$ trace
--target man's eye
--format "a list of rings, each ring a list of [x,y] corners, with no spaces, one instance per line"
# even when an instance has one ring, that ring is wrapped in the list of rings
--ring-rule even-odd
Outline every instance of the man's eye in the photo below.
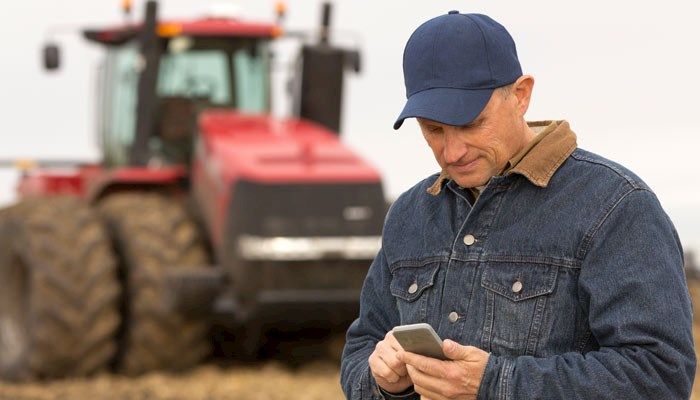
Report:
[[[442,130],[442,128],[438,126],[428,126],[428,131],[434,133],[436,133]]]

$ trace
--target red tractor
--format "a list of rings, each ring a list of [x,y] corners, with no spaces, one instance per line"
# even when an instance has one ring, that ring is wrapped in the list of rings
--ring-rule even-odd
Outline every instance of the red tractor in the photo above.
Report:
[[[131,375],[159,369],[180,370],[195,365],[224,340],[240,354],[254,354],[267,327],[287,331],[303,327],[346,326],[357,313],[359,293],[366,271],[378,249],[386,205],[379,173],[338,140],[343,74],[347,68],[359,69],[359,53],[330,45],[328,38],[329,5],[325,5],[320,42],[301,47],[296,100],[297,117],[280,119],[270,115],[271,41],[285,36],[278,25],[218,17],[181,21],[158,21],[156,1],[148,1],[143,23],[82,31],[87,40],[105,47],[105,59],[100,68],[98,115],[102,160],[96,165],[40,164],[24,171],[19,186],[20,202],[0,212],[0,378],[17,379],[86,375],[110,367]],[[45,47],[45,64],[49,69],[58,67],[58,47]]]

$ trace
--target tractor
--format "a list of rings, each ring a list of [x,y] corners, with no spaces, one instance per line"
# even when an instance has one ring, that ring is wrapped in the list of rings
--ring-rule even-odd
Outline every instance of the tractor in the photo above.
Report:
[[[19,201],[0,212],[0,378],[18,380],[81,376],[112,369],[131,376],[155,370],[184,370],[197,364],[218,348],[234,356],[255,356],[267,329],[292,332],[305,327],[346,327],[358,313],[359,293],[369,265],[380,248],[382,223],[387,209],[379,172],[342,143],[339,135],[343,79],[348,70],[360,70],[359,50],[336,47],[329,41],[331,5],[324,3],[319,40],[301,44],[291,89],[294,113],[286,118],[271,115],[271,71],[274,40],[304,37],[301,33],[284,32],[280,24],[284,10],[280,6],[275,23],[260,23],[219,15],[199,19],[159,20],[156,1],[146,1],[143,21],[81,30],[85,39],[105,49],[99,72],[97,114],[101,161],[92,163],[46,162],[25,163],[18,186]],[[60,67],[60,49],[53,43],[44,48],[44,64],[49,70]]]

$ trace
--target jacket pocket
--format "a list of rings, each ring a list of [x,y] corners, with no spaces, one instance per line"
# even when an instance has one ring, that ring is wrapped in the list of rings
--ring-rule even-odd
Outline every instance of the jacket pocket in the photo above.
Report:
[[[547,302],[556,288],[558,268],[554,266],[539,264],[503,262],[486,262],[480,284],[485,290],[485,315],[482,333],[482,345],[498,355],[532,355],[536,352],[542,326],[547,318]]]
[[[429,292],[435,281],[435,276],[439,268],[440,262],[428,260],[426,261],[406,261],[400,262],[390,268],[392,276],[390,287],[390,291],[395,298],[400,315],[401,324],[408,324],[421,322],[425,322]]]

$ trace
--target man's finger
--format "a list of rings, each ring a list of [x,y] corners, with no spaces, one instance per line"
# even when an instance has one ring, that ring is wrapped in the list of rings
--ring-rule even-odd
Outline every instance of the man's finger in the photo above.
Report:
[[[397,375],[402,376],[407,376],[406,364],[401,361],[396,357],[397,353],[394,351],[388,351],[386,352],[380,352],[379,355],[389,368],[391,368]]]
[[[396,351],[398,351],[403,350],[402,346],[399,344],[398,340],[394,337],[393,332],[394,331],[390,331],[386,334],[385,339],[385,341],[390,347]]]
[[[393,349],[390,342],[390,337],[388,333],[386,339],[381,342],[377,343],[377,354],[394,372],[400,376],[406,376],[407,374],[404,363],[398,360],[396,357],[397,350]]]
[[[420,400],[451,400],[446,397],[439,394],[431,390],[421,386],[414,383],[414,391],[420,395]]]
[[[438,398],[442,398],[448,394],[453,394],[445,391],[452,387],[452,383],[444,379],[432,376],[410,365],[406,366],[414,386],[414,390],[416,385],[422,387],[425,391],[429,392],[428,397]],[[425,393],[418,392],[422,395]]]
[[[403,351],[399,351],[397,354],[397,358],[401,361],[427,374],[438,377],[444,377],[445,375],[443,361],[428,357],[423,356],[409,352]]]
[[[378,356],[377,360],[370,365],[372,373],[375,377],[379,377],[385,380],[390,383],[394,383],[398,382],[401,377],[397,374]]]
[[[443,352],[445,356],[452,360],[466,360],[468,361],[471,350],[469,346],[464,346],[460,344],[449,339],[445,339],[442,344]]]

